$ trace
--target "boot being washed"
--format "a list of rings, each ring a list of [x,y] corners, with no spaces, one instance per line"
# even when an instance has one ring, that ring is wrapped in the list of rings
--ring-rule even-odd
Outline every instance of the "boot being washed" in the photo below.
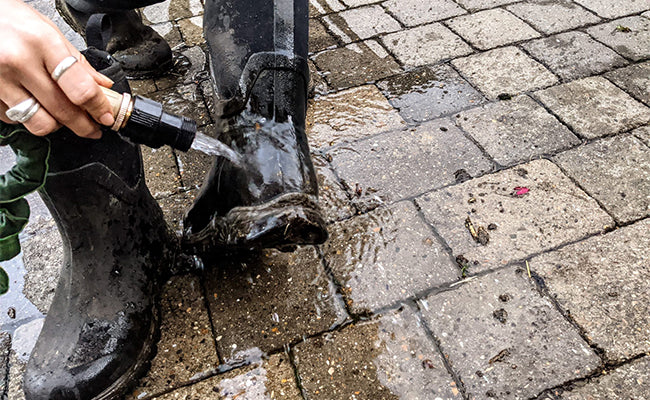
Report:
[[[109,16],[111,24],[110,31],[104,32],[107,42],[103,46],[121,65],[127,76],[137,78],[152,77],[160,75],[172,68],[172,53],[169,45],[161,36],[150,27],[143,25],[140,15],[132,9],[137,6],[143,6],[152,2],[135,1],[130,5],[131,9],[119,10],[98,8],[97,3],[106,6],[120,6],[120,0],[110,0],[102,2],[87,2],[83,0],[56,0],[56,7],[63,19],[78,33],[85,36],[87,23],[90,16],[95,13],[104,12]],[[81,11],[85,8],[89,8],[87,12]]]
[[[145,186],[139,148],[107,130],[100,140],[81,139],[65,128],[47,136],[51,144],[50,167],[46,182],[40,193],[55,219],[63,240],[65,255],[56,292],[39,337],[28,363],[24,379],[26,400],[99,400],[120,399],[144,372],[154,352],[158,329],[158,321],[155,300],[166,273],[173,264],[177,243],[165,224],[161,210]],[[124,75],[116,77],[120,65],[97,65],[107,61],[108,53],[86,54],[89,62],[116,82],[113,89],[122,92],[128,89]]]
[[[210,62],[217,108],[224,130],[219,139],[243,155],[243,166],[235,165],[223,158],[217,158],[184,222],[185,230],[184,243],[191,251],[202,253],[235,247],[244,248],[289,248],[294,245],[322,243],[328,237],[317,201],[317,184],[305,133],[305,120],[308,78],[307,51],[308,27],[308,5],[306,0],[206,0],[204,30],[210,53]]]

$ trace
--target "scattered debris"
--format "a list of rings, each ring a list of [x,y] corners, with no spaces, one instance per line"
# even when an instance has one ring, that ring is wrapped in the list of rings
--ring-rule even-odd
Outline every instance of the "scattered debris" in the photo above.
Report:
[[[509,349],[505,348],[507,349],[502,350],[495,356],[488,361],[490,365],[491,364],[498,362],[501,362],[507,357],[511,354],[510,353]]]
[[[468,199],[468,204],[472,204],[476,202],[476,198],[474,197],[472,197]]]
[[[440,127],[440,130],[444,132],[448,131],[448,128],[444,127]]]
[[[617,25],[616,30],[616,31],[620,32],[627,33],[631,32],[631,29],[628,27],[621,25]]]
[[[528,260],[525,261],[528,274],[528,277],[531,278],[531,273],[529,265]]]
[[[9,317],[9,318],[14,319],[16,318],[16,309],[13,307],[9,307],[7,313]]]
[[[526,187],[515,187],[513,190],[512,195],[516,197],[520,197],[525,195],[529,193],[530,189]]]
[[[506,310],[502,308],[500,309],[498,309],[493,312],[493,317],[503,324],[505,324],[507,321],[508,314]]]
[[[468,216],[465,221],[465,226],[468,230],[473,239],[478,242],[478,235],[474,227],[470,217]]]
[[[458,255],[457,257],[456,255],[456,261],[457,265],[461,268],[461,274],[462,278],[465,278],[466,276],[467,271],[470,266],[470,262],[467,258],[462,255]]]
[[[473,224],[470,217],[468,216],[465,221],[465,225],[473,239],[478,243],[482,245],[486,245],[489,241],[490,237],[485,227],[479,226],[477,230]]]
[[[449,285],[449,289],[450,288],[466,283],[467,283],[477,278],[477,276],[472,276],[467,278],[453,283]]]
[[[488,230],[492,231],[497,229],[497,225],[494,223],[490,223],[487,228]]]
[[[422,361],[422,367],[425,369],[434,369],[435,367],[431,359],[426,359]]]
[[[460,169],[454,172],[454,177],[456,181],[456,183],[461,183],[469,180],[473,178],[472,177],[465,169]]]
[[[502,101],[507,100],[511,100],[513,96],[507,93],[501,93],[499,94],[498,94],[497,98]]]
[[[511,298],[512,297],[508,294],[507,293],[499,295],[499,300],[503,302],[508,302]]]

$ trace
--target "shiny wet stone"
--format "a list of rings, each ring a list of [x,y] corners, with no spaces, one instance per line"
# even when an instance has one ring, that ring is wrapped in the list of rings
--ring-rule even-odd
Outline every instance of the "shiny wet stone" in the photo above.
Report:
[[[309,70],[310,78],[308,92],[308,97],[311,98],[322,95],[326,95],[329,91],[327,83],[321,74],[317,69],[313,61],[309,60]]]
[[[440,23],[434,23],[386,35],[382,37],[382,41],[401,63],[411,67],[437,63],[442,60],[467,55],[473,52],[470,46],[466,44],[463,40]]]
[[[632,98],[627,94],[602,77],[591,77],[568,83],[537,92],[534,95],[575,132],[585,138],[594,138],[617,133],[637,127],[650,121],[650,109]]]
[[[474,105],[480,104],[485,101],[484,97],[478,92],[454,70],[446,64],[434,67],[426,67],[393,77],[377,83],[392,105],[396,107],[403,118],[410,122],[421,122],[456,112]]]
[[[467,175],[475,176],[488,172],[492,167],[491,163],[470,140],[466,138],[450,119],[439,119],[405,131],[389,132],[350,144],[336,147],[328,151],[337,174],[360,203],[380,204],[384,202],[390,203],[453,183],[456,179],[458,170],[464,170]]]
[[[570,0],[531,0],[506,6],[506,9],[525,21],[538,30],[546,34],[551,34],[582,26],[599,22],[600,18]]]
[[[146,184],[154,198],[160,198],[168,196],[177,191],[180,184],[180,177],[176,163],[175,155],[169,146],[164,146],[157,149],[153,149],[142,145],[142,153]]]
[[[555,118],[528,96],[522,95],[509,100],[492,103],[460,113],[456,121],[463,130],[468,133],[492,156],[494,160],[502,165],[508,165],[527,160],[532,157],[548,154],[580,144],[580,140]]]
[[[188,85],[172,87],[168,89],[161,90],[150,95],[151,99],[162,104],[166,111],[177,115],[181,115],[196,121],[199,127],[206,125],[212,122],[209,114],[204,103],[202,95],[196,84],[190,84]]]
[[[203,34],[203,18],[204,17],[200,16],[193,17],[179,20],[177,23],[184,41],[185,45],[190,46],[194,46],[199,45],[205,42]]]
[[[495,99],[501,94],[514,95],[524,92],[553,85],[558,82],[557,77],[540,64],[515,47],[505,47],[466,57],[453,60],[452,64],[458,69],[461,74],[491,99]]]
[[[182,224],[185,214],[191,207],[198,193],[198,190],[190,190],[177,193],[171,196],[158,199],[158,202],[163,212],[165,220],[170,227],[176,232],[180,234],[182,231]]]
[[[434,2],[424,2],[417,0],[390,0],[382,4],[387,10],[406,26],[410,27],[433,22],[445,19],[467,13],[464,9],[451,0],[438,0]]]
[[[174,53],[174,64],[172,69],[166,74],[153,80],[157,88],[161,91],[175,87],[178,89],[178,93],[187,96],[188,100],[201,102],[201,94],[203,94],[203,85],[209,83],[206,49],[200,46],[193,46]],[[195,89],[198,83],[199,90]]]
[[[214,370],[219,364],[219,358],[217,353],[210,320],[202,291],[200,278],[190,275],[175,277],[168,281],[162,293],[160,303],[161,323],[160,327],[161,337],[157,345],[157,354],[151,362],[151,367],[147,375],[139,381],[137,387],[127,399],[140,399],[146,396],[152,396],[181,386],[190,382],[202,373],[207,373]]]
[[[319,97],[310,102],[307,113],[307,123],[306,130],[311,148],[327,147],[339,143],[353,141],[373,134],[403,128],[406,123],[375,86],[369,85],[346,90],[325,96]]]
[[[166,394],[156,397],[157,400],[201,400],[214,399],[233,400],[238,399],[245,400],[249,399],[296,400],[302,400],[289,359],[285,354],[277,354],[264,359],[258,360],[251,366],[233,370],[199,382],[190,386],[184,387]]]
[[[457,17],[446,21],[446,25],[478,49],[485,50],[504,45],[534,38],[541,35],[524,22],[504,9],[493,9],[471,14]]]
[[[201,0],[166,0],[166,1],[142,8],[141,10],[144,22],[159,23],[176,20],[182,18],[186,18],[203,14],[203,6]]]
[[[558,155],[554,158],[562,168],[592,196],[596,199],[612,214],[620,225],[650,215],[650,149],[639,140],[631,136],[619,136],[603,139]]]
[[[313,53],[321,51],[333,46],[337,45],[335,38],[328,33],[323,23],[316,19],[309,19],[309,52]]]
[[[595,201],[579,188],[552,163],[546,160],[537,160],[513,168],[488,175],[421,196],[416,201],[421,208],[426,218],[437,230],[456,255],[462,255],[471,263],[467,273],[473,273],[500,266],[516,260],[521,260],[533,255],[602,231],[606,226],[613,227],[614,221],[598,205]],[[490,237],[484,245],[474,239],[467,219],[476,233],[482,228]]]
[[[606,77],[636,99],[650,106],[650,62],[644,62],[646,63],[637,64],[624,68],[618,69],[605,74]]]
[[[345,190],[341,185],[325,159],[319,155],[312,155],[312,158],[318,183],[319,199],[319,205],[323,211],[325,220],[330,223],[340,220],[346,219],[355,214],[356,210]]]
[[[462,399],[456,383],[447,371],[433,342],[426,335],[419,318],[408,305],[399,310],[391,312],[376,320],[349,326],[341,330],[311,338],[295,347],[293,351],[298,373],[306,399],[341,400],[354,399],[363,400],[430,399]]]
[[[587,32],[596,39],[610,47],[625,57],[629,58],[636,61],[650,57],[650,46],[647,45],[650,41],[650,19],[637,16],[619,19],[605,24],[598,25],[587,29]]]
[[[584,331],[587,338],[595,345],[604,351],[604,356],[608,361],[619,362],[650,351],[650,323],[647,317],[650,310],[650,296],[647,289],[648,285],[650,250],[650,221],[644,220],[601,236],[597,236],[550,253],[533,258],[530,262],[530,269],[540,275],[545,286],[549,292]]]
[[[645,357],[631,362],[590,381],[586,383],[584,382],[574,384],[570,391],[562,393],[561,399],[566,400],[595,400],[624,399],[645,399],[648,393],[648,385],[650,382],[650,357],[646,355]]]
[[[470,398],[522,399],[533,398],[543,390],[591,374],[600,364],[600,359],[580,336],[577,330],[562,316],[548,299],[541,297],[525,270],[509,268],[476,279],[452,290],[428,297],[422,304],[424,319],[439,342],[443,352],[459,376]]]
[[[128,80],[129,85],[133,94],[138,95],[145,96],[156,91],[157,89],[153,79],[142,79],[138,80],[132,79],[134,80]]]
[[[626,60],[609,48],[590,38],[587,34],[580,32],[567,32],[527,43],[523,45],[527,52],[550,68],[556,74],[565,81],[572,80],[598,74],[627,64]]]
[[[460,275],[459,269],[418,213],[412,202],[401,202],[389,207],[381,207],[370,212],[336,224],[329,228],[330,238],[323,247],[324,256],[329,267],[342,288],[349,308],[356,314],[368,314],[380,308],[388,306],[415,295],[430,288],[457,280]]]
[[[647,2],[635,0],[620,0],[616,1],[604,0],[574,0],[579,4],[605,18],[614,18],[637,13],[647,10],[650,6],[648,6]]]
[[[265,352],[282,349],[284,345],[325,330],[342,322],[346,317],[340,301],[313,247],[304,247],[292,253],[282,253],[270,250],[259,253],[242,254],[239,258],[233,256],[212,261],[204,260],[206,267],[205,285],[219,351],[224,360],[235,360],[244,356],[250,351],[256,349]]]
[[[380,44],[375,39],[362,42],[349,44],[345,47],[325,51],[314,56],[313,61],[322,72],[329,85],[334,89],[339,89],[357,86],[378,80],[402,71],[399,66]]]
[[[379,5],[356,8],[341,12],[340,15],[346,23],[349,28],[361,39],[367,39],[380,34],[398,31],[402,28],[399,23],[393,18]]]

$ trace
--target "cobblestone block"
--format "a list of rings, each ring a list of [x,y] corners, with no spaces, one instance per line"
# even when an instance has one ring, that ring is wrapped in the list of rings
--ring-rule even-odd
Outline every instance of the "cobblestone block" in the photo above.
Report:
[[[650,109],[633,99],[610,82],[601,77],[590,77],[568,83],[537,92],[533,94],[575,132],[586,138],[592,138],[609,135],[628,130],[646,123],[650,120]]]
[[[598,205],[595,201],[574,184],[552,162],[545,160],[537,160],[511,169],[488,175],[422,196],[416,200],[428,221],[434,226],[456,255],[462,255],[470,262],[479,262],[470,266],[468,272],[472,273],[501,266],[509,262],[519,260],[602,231],[607,226],[613,226],[614,222]]]
[[[392,77],[378,83],[379,87],[394,106],[398,109],[401,116],[409,122],[422,122],[445,115],[454,113],[465,108],[483,103],[486,99],[478,92],[454,70],[446,64],[433,67],[426,67]]]
[[[25,235],[34,236],[27,240],[22,242],[23,262],[26,271],[22,291],[25,296],[42,314],[46,314],[50,307],[59,281],[61,267],[64,261],[63,241],[53,219],[38,219],[24,231]],[[26,319],[41,316],[35,313],[29,316],[29,306],[21,303],[16,309],[16,317]]]
[[[385,33],[394,32],[401,29],[400,24],[394,19],[379,5],[357,8],[341,12],[340,15],[345,21],[350,29],[361,39],[367,39],[374,36]]]
[[[180,400],[217,399],[230,400],[239,399],[243,400],[252,399],[303,400],[295,380],[293,369],[287,356],[283,354],[276,354],[271,356],[266,360],[257,360],[253,365],[227,372],[155,398],[157,400]]]
[[[160,23],[168,21],[173,21],[178,19],[191,17],[203,14],[203,6],[201,0],[166,0],[166,1],[148,6],[141,9],[144,21],[151,23]]]
[[[401,202],[389,207],[381,207],[363,215],[336,224],[330,228],[330,238],[323,247],[326,261],[343,288],[348,306],[355,314],[366,314],[413,296],[427,289],[457,280],[460,276],[459,270],[418,213],[412,202]]]
[[[604,139],[563,153],[555,157],[558,164],[592,196],[600,202],[614,217],[618,223],[623,224],[650,215],[650,149],[633,136],[620,136]]]
[[[197,376],[203,373],[209,373],[219,365],[219,361],[208,313],[202,291],[200,278],[189,275],[173,277],[166,285],[161,296],[161,337],[157,345],[157,352],[155,357],[151,362],[151,367],[147,375],[139,381],[137,388],[126,400],[132,400],[165,392],[191,382]]]
[[[157,89],[153,80],[151,79],[145,79],[137,80],[133,79],[128,81],[130,87],[133,94],[138,95],[145,96],[158,90]]]
[[[326,221],[330,223],[340,220],[346,219],[354,215],[356,211],[345,190],[339,183],[333,172],[330,168],[326,160],[320,155],[312,155],[312,159],[316,170],[316,175],[318,183],[319,195],[319,204],[324,213]]]
[[[466,40],[479,49],[485,50],[519,41],[535,38],[541,36],[535,30],[512,14],[503,9],[493,9],[454,18],[446,22],[448,26]]]
[[[383,37],[383,41],[392,53],[404,64],[410,66],[420,66],[428,64],[434,64],[442,60],[467,55],[472,53],[472,49],[459,37],[452,33],[449,29],[438,23],[435,23],[390,34]]]
[[[587,31],[591,36],[612,48],[620,54],[635,61],[641,60],[650,57],[650,20],[642,17],[636,16],[621,19],[589,28]]]
[[[646,63],[637,64],[609,72],[605,76],[638,100],[643,102],[650,107],[650,62],[644,62]]]
[[[596,13],[604,18],[610,19],[641,12],[649,9],[650,7],[646,1],[640,0],[619,0],[615,1],[605,0],[574,0],[578,3]]]
[[[325,273],[321,260],[313,247],[304,247],[292,253],[282,253],[275,251],[267,251],[220,258],[218,264],[219,271],[213,269],[206,273],[206,290],[219,352],[225,360],[236,360],[253,350],[267,352],[280,349],[287,344],[328,329],[344,321],[346,316],[335,289]],[[204,260],[207,265],[215,265],[214,261]]]
[[[2,398],[6,395],[7,387],[8,366],[11,347],[11,335],[7,332],[0,332],[0,398]]]
[[[643,358],[622,366],[585,384],[578,383],[574,384],[572,390],[561,395],[561,400],[607,400],[620,398],[637,399],[646,399],[648,390],[647,386],[650,381],[650,357],[646,356]]]
[[[204,17],[200,16],[193,17],[184,19],[178,21],[178,26],[182,35],[184,42],[187,46],[194,46],[199,45],[205,42],[203,35],[203,18]]]
[[[361,400],[428,399],[462,399],[456,383],[448,373],[434,344],[426,335],[417,316],[409,306],[404,306],[402,311],[390,312],[381,318],[374,321],[349,326],[340,331],[309,339],[294,348],[296,367],[307,399],[340,400],[354,399]]]
[[[165,146],[158,149],[154,149],[144,146],[142,146],[142,153],[145,176],[147,186],[152,194],[156,198],[160,198],[168,196],[177,191],[180,184],[180,177],[173,152],[169,146]]]
[[[459,4],[470,11],[474,11],[479,10],[491,8],[516,2],[518,0],[456,0]]]
[[[390,76],[401,71],[400,67],[379,43],[373,39],[363,42],[350,44],[345,47],[325,51],[314,56],[313,60],[319,70],[323,71],[325,78],[333,89],[339,89],[357,86]]]
[[[609,48],[590,38],[587,34],[580,32],[568,32],[527,43],[522,46],[533,56],[546,65],[563,80],[568,81],[602,73],[613,68],[626,65],[627,61]]]
[[[322,20],[326,28],[330,31],[342,42],[346,44],[352,43],[360,40],[359,36],[349,27],[347,23],[342,17],[340,13],[335,14],[331,14],[323,17]]]
[[[165,220],[173,230],[179,234],[182,233],[181,225],[186,211],[191,207],[198,193],[198,190],[191,190],[178,193],[158,200],[158,202],[163,212]]]
[[[584,331],[587,338],[594,344],[604,350],[604,356],[609,361],[620,361],[650,351],[650,323],[646,317],[650,311],[648,288],[648,260],[650,256],[650,220],[644,220],[601,236],[597,236],[550,253],[533,258],[530,262],[530,269],[540,275],[548,291],[571,316]]]
[[[205,105],[201,94],[196,84],[173,87],[153,93],[150,97],[153,100],[161,103],[166,111],[195,120],[199,126],[208,125],[211,121],[210,116]]]
[[[335,38],[328,33],[323,23],[316,19],[309,19],[309,52],[312,53],[318,52],[337,45]]]
[[[309,66],[310,80],[308,90],[308,94],[309,98],[314,98],[312,97],[326,95],[329,91],[327,83],[321,74],[317,69],[314,63],[311,60],[308,62]]]
[[[211,86],[206,79],[209,73],[208,71],[206,51],[202,46],[193,46],[174,53],[174,65],[171,71],[167,74],[154,79],[155,84],[159,91],[168,90],[172,88],[177,88],[179,92],[183,92],[192,90],[194,92],[190,100],[195,101],[200,99],[199,94],[204,86]],[[196,82],[200,82],[197,86]]]
[[[650,146],[650,126],[644,126],[633,131],[633,133],[643,141],[644,141],[647,146]]]
[[[516,47],[505,47],[451,61],[452,63],[461,73],[466,78],[490,98],[495,99],[501,94],[515,95],[527,91],[545,87],[557,83],[558,79],[541,64],[529,57]]]
[[[309,0],[310,8],[310,14],[311,16],[324,14],[341,11],[346,9],[346,7],[341,1],[337,0]]]
[[[179,28],[175,22],[164,22],[150,25],[152,29],[153,29],[165,39],[171,48],[175,48],[184,44],[183,40],[181,36]]]
[[[457,122],[465,132],[468,132],[500,165],[509,165],[568,148],[579,144],[580,140],[555,118],[528,96],[522,95],[507,101],[492,103],[460,113]]]
[[[353,141],[367,136],[386,131],[399,129],[405,126],[405,122],[376,87],[369,85],[351,89],[320,97],[311,102],[307,114],[307,133],[311,147],[316,148],[330,146],[339,143]]]
[[[11,351],[9,361],[9,371],[7,387],[6,391],[7,395],[7,399],[14,400],[26,400],[23,388],[23,378],[28,359],[26,358],[18,357],[14,351]]]
[[[438,0],[434,3],[424,2],[417,0],[390,0],[383,3],[384,7],[400,21],[406,26],[411,27],[423,24],[437,21],[464,14],[467,12],[451,0]]]
[[[576,329],[558,312],[550,301],[540,296],[533,283],[524,270],[507,269],[478,278],[451,291],[431,296],[422,302],[424,319],[439,341],[443,352],[462,381],[470,398],[483,398],[512,399],[533,398],[544,389],[561,384],[567,381],[587,376],[599,366],[600,360],[579,335]]]
[[[464,170],[463,174],[474,176],[485,173],[491,169],[492,165],[481,153],[479,149],[460,132],[449,119],[438,119],[406,131],[387,133],[357,142],[353,145],[336,147],[329,152],[333,159],[332,164],[341,179],[354,191],[354,195],[367,202],[393,202],[453,183],[459,170]]]
[[[507,6],[506,9],[524,20],[540,31],[546,34],[551,34],[599,22],[600,18],[569,0],[530,0]]]

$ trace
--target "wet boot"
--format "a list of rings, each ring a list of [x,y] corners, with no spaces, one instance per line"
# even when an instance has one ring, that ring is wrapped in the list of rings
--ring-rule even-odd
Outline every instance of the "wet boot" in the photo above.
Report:
[[[24,389],[27,400],[62,400],[119,399],[146,370],[153,355],[158,334],[158,317],[155,298],[172,264],[178,243],[166,225],[160,208],[145,186],[140,152],[138,147],[124,140],[112,131],[106,130],[100,140],[81,139],[65,128],[47,136],[51,143],[50,167],[46,182],[40,193],[54,218],[63,239],[65,255],[56,292],[39,337],[28,363],[24,379]],[[98,69],[116,82],[114,90],[123,92],[128,89],[124,75],[118,77],[119,64],[114,63],[112,68],[100,64]],[[98,57],[86,54],[91,64],[107,60],[107,53],[101,52]]]
[[[184,222],[184,244],[190,251],[204,253],[235,248],[270,248],[291,249],[294,245],[323,243],[328,235],[317,202],[317,183],[305,133],[305,118],[309,77],[307,58],[308,24],[308,4],[306,0],[205,0],[204,32],[208,46],[215,94],[215,112],[222,118],[217,124],[222,130],[219,139],[243,155],[244,162],[240,167],[223,158],[217,158]]]
[[[104,9],[99,7],[95,7],[84,12],[79,9],[90,7],[87,3],[73,0],[69,2],[65,0],[56,0],[56,7],[63,19],[78,33],[85,36],[87,23],[90,16],[95,13],[104,12],[110,17],[111,31],[107,33],[106,43],[103,47],[119,62],[128,77],[141,78],[159,76],[172,68],[172,52],[168,43],[155,31],[150,27],[144,25],[140,16],[134,9],[126,10]],[[116,1],[111,0],[104,2],[94,2],[98,4],[110,4]]]

